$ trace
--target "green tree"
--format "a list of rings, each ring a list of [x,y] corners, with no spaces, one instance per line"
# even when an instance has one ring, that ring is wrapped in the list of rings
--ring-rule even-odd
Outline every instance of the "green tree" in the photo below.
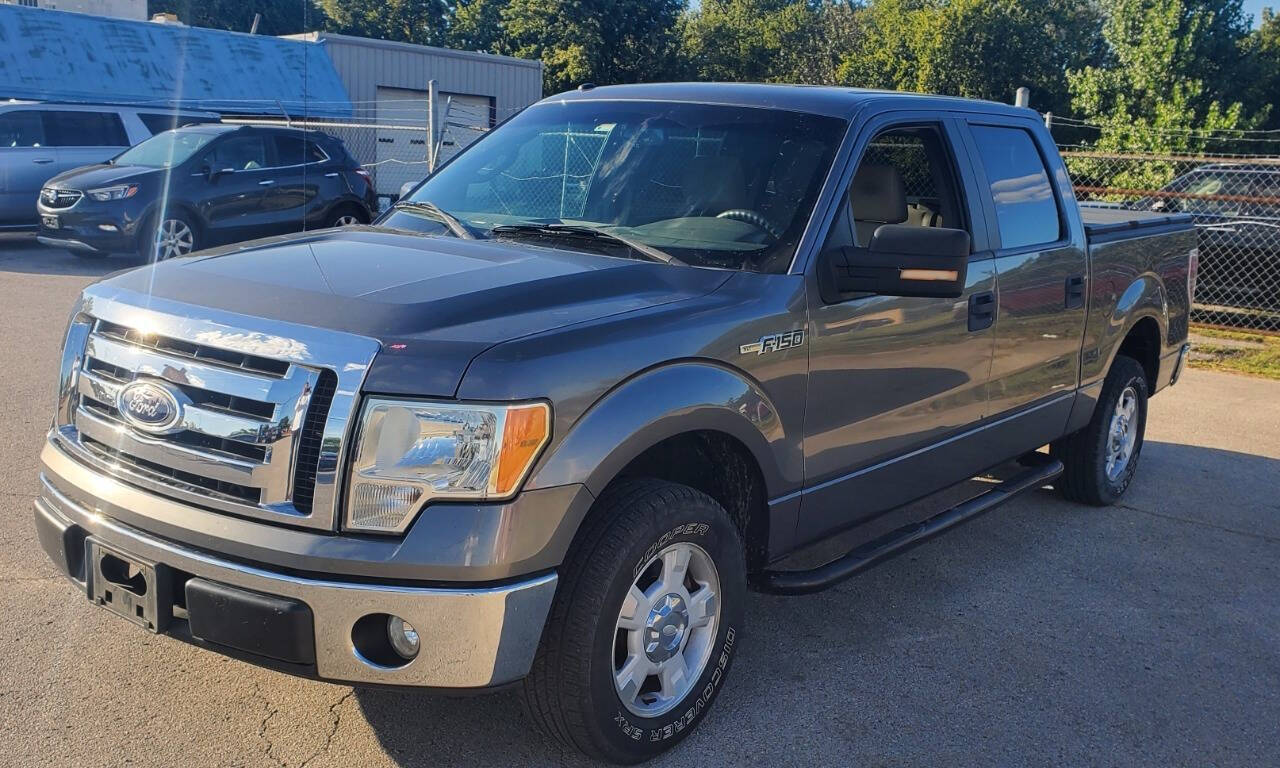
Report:
[[[549,92],[561,91],[585,82],[604,84],[670,79],[679,55],[675,26],[685,0],[509,0],[500,13],[501,38],[497,45],[499,52],[527,58],[542,59],[544,66],[544,87]]]
[[[1268,7],[1263,11],[1260,25],[1251,34],[1245,43],[1244,50],[1252,66],[1252,76],[1249,81],[1253,83],[1248,96],[1248,103],[1260,105],[1270,105],[1280,101],[1280,16]],[[1280,128],[1280,112],[1273,109],[1265,122],[1265,127],[1271,129]]]
[[[448,45],[457,49],[490,52],[498,52],[503,45],[502,11],[506,0],[459,0],[454,10],[454,16],[446,37]]]
[[[1241,101],[1227,101],[1242,88],[1230,76],[1242,62],[1242,42],[1248,34],[1238,0],[1108,0],[1104,35],[1109,49],[1106,65],[1088,67],[1069,73],[1073,115],[1086,118],[1099,127],[1096,149],[1120,152],[1192,153],[1231,150],[1228,139],[1238,131],[1255,127],[1266,117],[1266,108],[1248,115]],[[1171,179],[1176,169],[1169,163],[1146,162],[1115,172],[1086,165],[1072,171],[1091,176],[1113,187],[1144,188],[1162,185]]]
[[[838,23],[824,29],[823,20],[828,10],[842,14],[838,20],[847,20],[853,13],[847,6],[837,12],[822,3],[814,4],[800,0],[703,0],[699,8],[689,10],[681,20],[681,35],[685,57],[692,74],[701,80],[765,82],[770,81],[813,82],[815,78],[831,79],[835,65],[824,66],[824,42],[839,44],[839,37],[823,40],[827,32],[837,36],[845,31]]]
[[[330,20],[328,28],[335,32],[373,38],[438,46],[444,42],[452,12],[450,5],[443,0],[320,0],[319,4]]]
[[[324,26],[326,17],[313,0],[148,0],[148,15],[165,12],[174,14],[186,25],[244,32],[250,32],[255,14],[262,14],[257,33],[267,35],[283,35],[315,30]]]
[[[1098,62],[1102,56],[1101,17],[1097,5],[1089,0],[872,0],[863,11],[859,39],[843,58],[838,75],[841,82],[850,85],[936,93],[1009,102],[1019,86],[1031,87],[1036,108],[1060,112],[1069,102],[1067,71]]]

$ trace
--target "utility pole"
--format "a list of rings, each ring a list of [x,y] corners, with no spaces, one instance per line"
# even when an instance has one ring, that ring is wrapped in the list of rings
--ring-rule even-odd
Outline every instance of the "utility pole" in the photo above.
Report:
[[[436,110],[437,90],[438,83],[434,78],[428,81],[427,128],[428,135],[427,148],[427,160],[430,173],[434,173],[436,162],[437,130],[438,131]]]

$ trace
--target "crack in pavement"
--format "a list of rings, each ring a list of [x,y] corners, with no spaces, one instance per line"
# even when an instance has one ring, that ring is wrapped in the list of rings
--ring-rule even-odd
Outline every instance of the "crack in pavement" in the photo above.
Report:
[[[1270,543],[1280,543],[1280,537],[1218,525],[1213,523],[1144,509],[1124,504],[1116,504],[1118,508],[1172,521],[1189,524],[1260,540]]]
[[[317,758],[329,751],[333,740],[340,726],[341,718],[341,713],[336,710],[354,694],[354,689],[348,691],[336,702],[330,706],[329,710],[332,717],[332,725],[321,748],[301,763],[298,768],[304,768]]]
[[[265,745],[264,756],[283,768],[287,768],[287,763],[273,754],[275,744],[267,735],[268,724],[280,710],[274,706],[271,701],[261,694],[261,685],[255,681],[253,691],[249,698],[255,698],[262,701],[266,713],[259,725],[257,736]]]

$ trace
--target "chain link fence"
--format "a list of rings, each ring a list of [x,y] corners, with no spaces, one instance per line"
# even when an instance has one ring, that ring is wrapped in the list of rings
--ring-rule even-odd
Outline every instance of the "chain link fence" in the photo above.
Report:
[[[1078,147],[1060,147],[1081,204],[1147,211],[1164,211],[1191,214],[1199,232],[1200,263],[1193,315],[1195,321],[1212,325],[1280,332],[1280,157],[1106,153]]]
[[[265,118],[261,117],[223,118],[224,123],[292,127],[320,131],[340,139],[354,157],[373,177],[381,206],[385,207],[398,198],[401,188],[408,183],[418,183],[431,172],[433,150],[436,166],[443,164],[490,129],[497,122],[517,110],[497,110],[490,106],[441,95],[436,115],[430,114],[427,99],[381,100],[376,105],[376,115],[353,120]],[[433,118],[438,126],[434,146],[431,140],[431,123]]]

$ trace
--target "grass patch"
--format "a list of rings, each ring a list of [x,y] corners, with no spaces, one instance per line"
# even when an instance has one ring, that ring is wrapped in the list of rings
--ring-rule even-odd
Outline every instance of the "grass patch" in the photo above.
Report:
[[[1262,344],[1270,342],[1280,342],[1280,336],[1276,336],[1257,332],[1230,330],[1204,326],[1192,326],[1191,333],[1195,335],[1203,337],[1225,339]]]
[[[1189,365],[1196,368],[1241,373],[1280,381],[1280,336],[1274,336],[1213,329],[1196,328],[1192,331],[1195,336],[1249,343],[1232,346],[1201,342],[1193,343]]]

